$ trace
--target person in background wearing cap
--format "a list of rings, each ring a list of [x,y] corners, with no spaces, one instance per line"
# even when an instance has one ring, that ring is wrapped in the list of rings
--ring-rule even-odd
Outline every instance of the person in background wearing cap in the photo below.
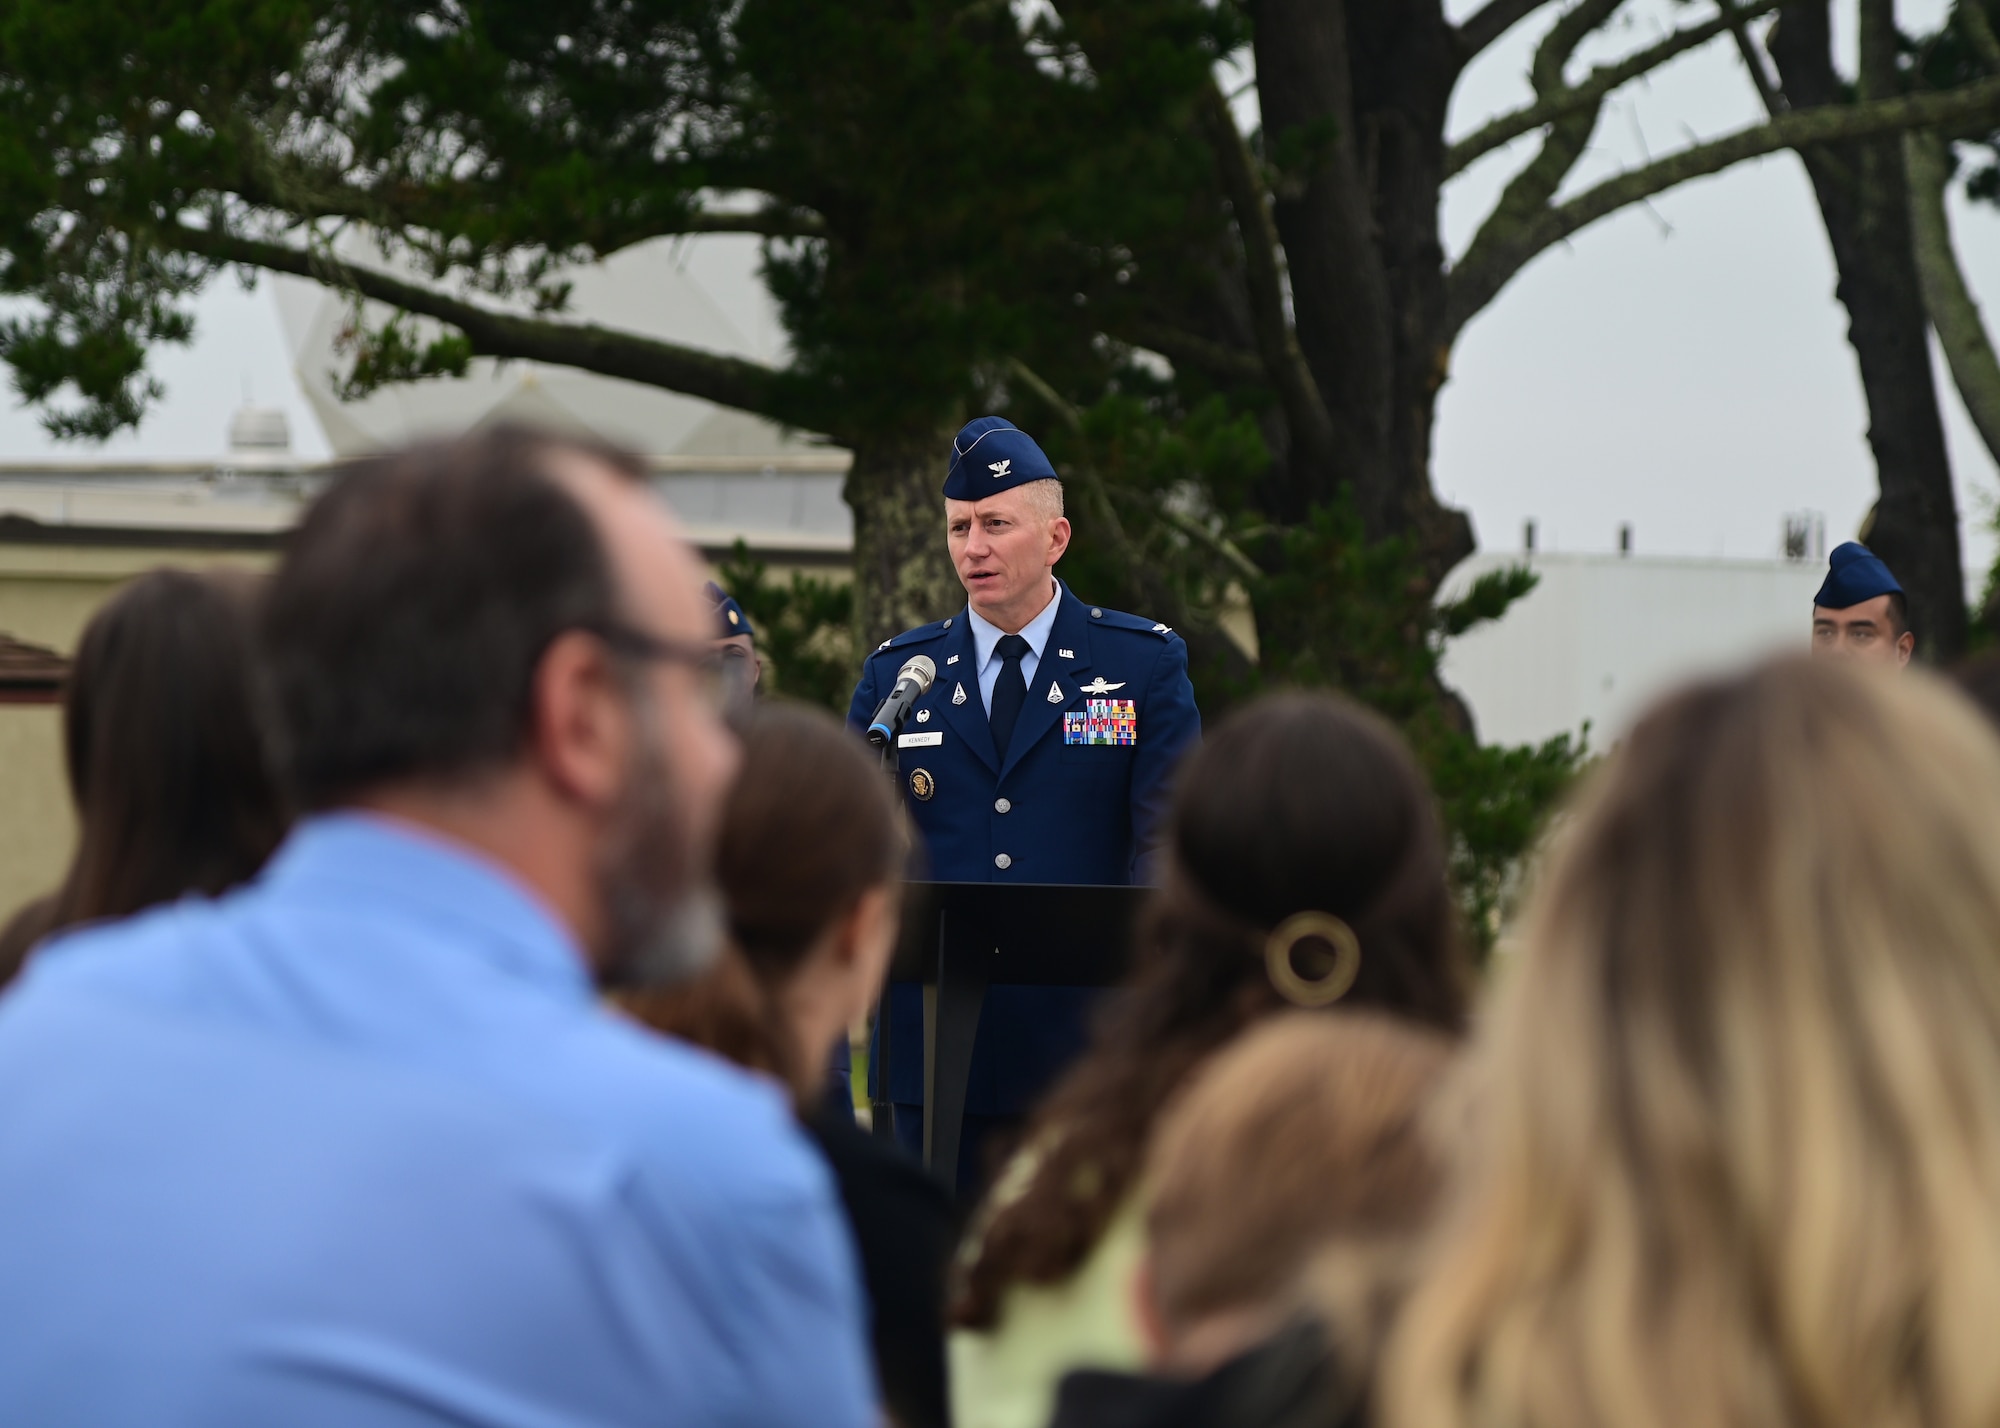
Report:
[[[746,671],[741,686],[754,696],[761,693],[761,659],[756,651],[754,627],[740,602],[712,579],[705,584],[704,593],[714,612],[718,632],[712,646],[723,659],[744,661]],[[824,1108],[829,1112],[851,1118],[854,1114],[851,1055],[846,1043],[835,1047],[828,1069],[824,1090]]]
[[[1071,538],[1058,474],[1036,442],[1005,420],[990,415],[967,424],[954,441],[944,488],[948,548],[969,601],[960,613],[887,640],[866,659],[848,720],[860,732],[914,654],[932,659],[936,678],[902,725],[897,748],[905,802],[927,846],[930,875],[938,880],[1121,885],[1146,881],[1149,850],[1166,811],[1172,769],[1201,733],[1184,643],[1166,624],[1084,603],[1052,574]],[[1049,1083],[1084,1048],[1093,993],[1079,989],[992,988],[982,1009],[969,1086],[957,1180],[969,1186],[983,1166],[982,1142],[1017,1125]],[[871,1079],[875,1099],[893,1103],[896,1133],[906,1146],[922,1149],[922,1057],[897,1056],[886,1087]],[[915,987],[897,987],[888,1008],[893,1046],[922,1046],[921,1000]]]
[[[754,694],[761,682],[761,660],[756,652],[754,630],[746,613],[738,601],[712,579],[703,587],[714,612],[718,628],[714,648],[722,658],[747,660],[748,676],[744,683]]]
[[[1886,565],[1858,541],[1838,545],[1829,557],[1829,573],[1814,598],[1812,648],[1814,656],[1860,660],[1901,668],[1909,663],[1915,647],[1915,636],[1909,624],[1906,594]]]

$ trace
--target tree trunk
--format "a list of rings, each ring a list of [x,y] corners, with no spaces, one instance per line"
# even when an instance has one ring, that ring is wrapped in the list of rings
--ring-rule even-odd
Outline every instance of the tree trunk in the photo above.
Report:
[[[1386,473],[1392,488],[1383,495],[1393,529],[1414,539],[1423,566],[1435,584],[1476,547],[1468,517],[1438,501],[1430,475],[1436,400],[1449,372],[1445,253],[1438,225],[1445,168],[1447,110],[1460,65],[1455,43],[1440,6],[1400,0],[1373,0],[1350,6],[1356,101],[1373,171],[1375,227],[1393,315],[1393,361]]]
[[[1346,485],[1369,539],[1409,538],[1432,585],[1474,548],[1469,520],[1436,500],[1429,462],[1436,397],[1446,376],[1445,266],[1437,219],[1444,176],[1446,110],[1460,61],[1453,35],[1436,0],[1264,0],[1256,8],[1256,49],[1267,158],[1278,166],[1274,211],[1289,266],[1295,320],[1301,346],[1335,427],[1338,455],[1331,471],[1290,471],[1288,497],[1275,512],[1293,521]]]
[[[1911,234],[1907,172],[1898,138],[1822,146],[1802,151],[1839,273],[1836,293],[1849,315],[1849,341],[1856,354],[1869,411],[1869,440],[1877,463],[1880,497],[1868,536],[1870,547],[1891,567],[1906,590],[1921,652],[1935,662],[1949,662],[1964,649],[1967,621],[1956,506],[1928,343],[1928,323]],[[1770,49],[1792,107],[1839,102],[1827,0],[1810,0],[1784,10]],[[1894,83],[1894,30],[1887,0],[1863,0],[1861,98],[1880,98]]]
[[[842,493],[854,516],[853,559],[856,631],[865,651],[903,631],[944,617],[964,604],[964,593],[947,555],[942,490],[944,454],[950,450],[951,432],[858,441]]]

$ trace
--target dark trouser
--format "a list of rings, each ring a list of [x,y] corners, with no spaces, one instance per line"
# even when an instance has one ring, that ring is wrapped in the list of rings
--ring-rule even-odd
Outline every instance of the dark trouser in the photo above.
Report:
[[[966,1113],[963,1119],[956,1175],[953,1180],[961,1204],[971,1206],[1003,1168],[994,1158],[1009,1153],[1027,1117],[1018,1115],[1003,1116]],[[915,1157],[921,1159],[923,1147],[923,1106],[898,1103],[886,1107],[891,1113],[896,1140]]]

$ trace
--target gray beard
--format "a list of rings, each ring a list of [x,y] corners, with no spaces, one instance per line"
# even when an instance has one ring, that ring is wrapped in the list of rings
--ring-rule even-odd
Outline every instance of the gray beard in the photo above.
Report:
[[[708,969],[721,947],[725,922],[720,898],[699,869],[680,813],[673,774],[660,750],[658,711],[649,697],[636,689],[632,697],[638,736],[633,762],[613,816],[595,881],[606,923],[599,977],[601,985],[622,989],[662,988],[682,982]]]
[[[662,989],[683,983],[710,969],[721,949],[726,934],[722,900],[715,888],[705,885],[690,889],[636,941],[623,951],[609,966],[619,988],[631,990]]]

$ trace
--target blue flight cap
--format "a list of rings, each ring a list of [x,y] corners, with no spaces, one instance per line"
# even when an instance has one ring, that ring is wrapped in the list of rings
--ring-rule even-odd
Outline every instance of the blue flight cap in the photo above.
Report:
[[[946,498],[973,501],[1032,481],[1058,478],[1055,469],[1035,441],[1004,418],[989,415],[966,424],[956,436],[943,492]]]
[[[1903,589],[1887,566],[1865,546],[1857,542],[1846,542],[1836,547],[1830,554],[1828,575],[1814,598],[1815,607],[1838,610],[1848,608],[1884,594],[1903,593]]]
[[[717,639],[742,635],[754,637],[754,631],[748,618],[738,601],[714,581],[708,581],[704,588],[713,608],[717,624]]]

